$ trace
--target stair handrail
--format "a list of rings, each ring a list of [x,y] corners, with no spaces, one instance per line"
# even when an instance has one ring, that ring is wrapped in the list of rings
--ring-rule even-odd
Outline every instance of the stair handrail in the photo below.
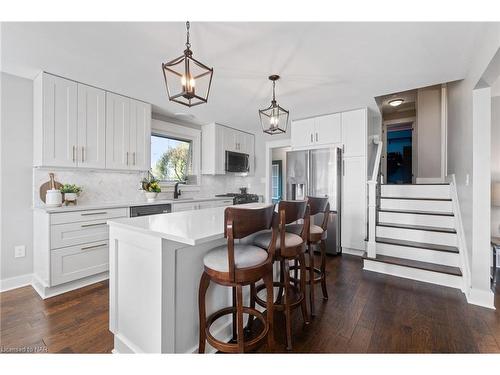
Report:
[[[382,152],[383,143],[378,135],[373,135],[372,140],[377,147],[376,155],[371,178],[367,183],[368,185],[368,239],[366,248],[367,256],[370,258],[376,258],[376,220],[377,198],[377,188]]]

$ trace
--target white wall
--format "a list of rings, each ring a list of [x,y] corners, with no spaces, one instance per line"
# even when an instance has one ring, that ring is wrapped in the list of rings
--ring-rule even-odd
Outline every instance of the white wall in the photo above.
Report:
[[[1,100],[2,104],[1,123],[1,198],[2,202],[1,219],[1,256],[0,279],[5,279],[31,273],[33,265],[32,214],[32,192],[33,128],[33,81],[7,74],[1,72]],[[14,245],[26,245],[26,256],[21,258],[14,258]]]
[[[432,86],[430,87],[422,88],[417,91],[417,160],[417,179],[439,179],[441,176],[441,86]]]
[[[500,183],[500,93],[495,93],[497,96],[492,97],[491,104],[492,104],[491,111],[491,116],[492,120],[491,125],[491,176],[492,182],[496,182]],[[491,206],[491,235],[493,236],[500,237],[500,207]],[[500,268],[500,255],[499,253],[497,264]],[[498,81],[500,83],[500,76]]]
[[[473,161],[474,153],[480,145],[476,145],[476,150],[474,150],[472,111],[472,92],[488,65],[500,46],[500,24],[487,24],[484,28],[484,32],[478,36],[476,53],[471,58],[471,65],[464,80],[448,84],[448,174],[455,174],[463,224],[469,262],[472,266],[473,238],[473,187],[472,182],[473,172]],[[476,276],[482,279],[489,278],[488,272],[483,272],[479,275],[471,275],[471,288],[474,289]],[[489,253],[490,249],[482,249],[485,253]],[[469,183],[467,184],[467,176],[469,176]]]

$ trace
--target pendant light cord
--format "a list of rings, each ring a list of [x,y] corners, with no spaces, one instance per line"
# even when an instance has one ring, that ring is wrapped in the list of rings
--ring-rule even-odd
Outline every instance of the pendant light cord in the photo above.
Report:
[[[190,41],[190,34],[189,30],[190,28],[190,24],[188,20],[186,23],[187,35],[186,48],[189,49],[190,49],[191,46]]]

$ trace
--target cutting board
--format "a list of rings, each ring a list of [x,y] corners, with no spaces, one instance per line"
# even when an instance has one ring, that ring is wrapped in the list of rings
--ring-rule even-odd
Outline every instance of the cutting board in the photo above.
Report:
[[[63,185],[59,182],[54,180],[54,173],[49,173],[49,178],[51,179],[47,182],[43,183],[40,187],[40,198],[45,204],[47,190],[53,189],[61,189]]]

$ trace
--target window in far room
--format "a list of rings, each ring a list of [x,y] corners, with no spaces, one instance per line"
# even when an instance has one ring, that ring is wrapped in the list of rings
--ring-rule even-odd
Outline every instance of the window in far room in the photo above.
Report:
[[[273,160],[272,163],[272,202],[274,203],[278,203],[282,198],[282,161],[280,160]]]
[[[151,170],[154,176],[160,180],[166,182],[180,182],[187,183],[192,173],[193,148],[191,140],[186,140],[174,138],[158,134],[152,134],[151,139]]]

